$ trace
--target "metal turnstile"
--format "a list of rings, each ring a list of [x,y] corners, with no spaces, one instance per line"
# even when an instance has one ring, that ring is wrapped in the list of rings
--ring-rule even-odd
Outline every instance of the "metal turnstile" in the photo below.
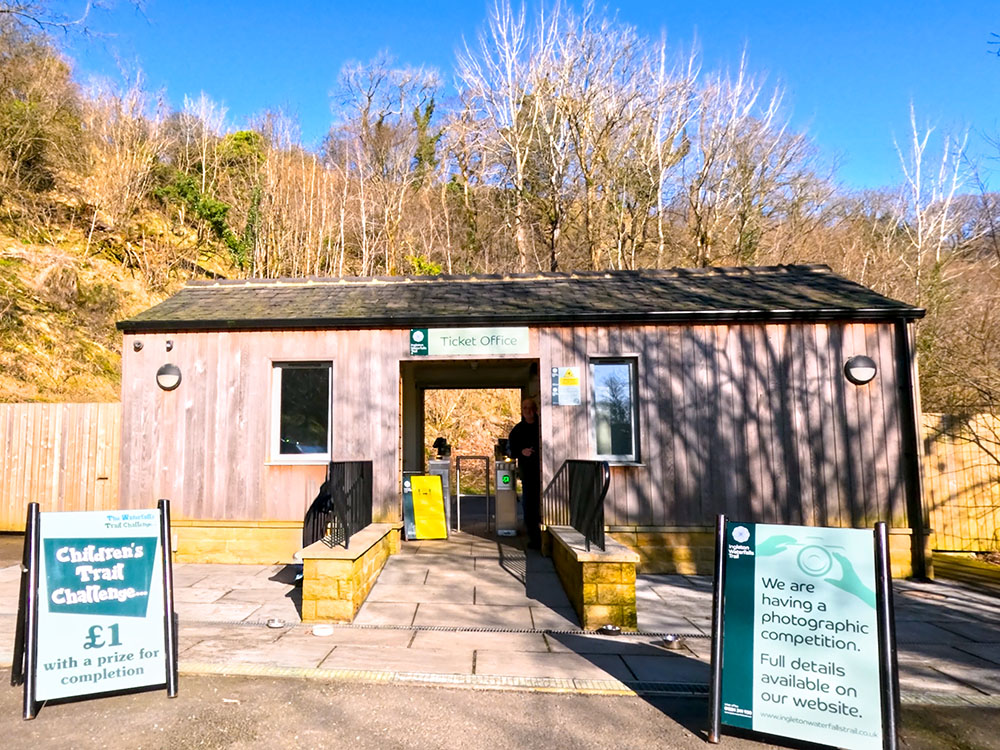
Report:
[[[496,497],[494,505],[496,514],[496,534],[503,536],[515,536],[517,532],[517,509],[516,472],[515,463],[509,459],[503,461],[499,460],[495,461],[496,483]]]
[[[463,461],[468,462],[481,462],[484,468],[485,490],[486,514],[486,527],[488,532],[492,527],[490,508],[490,483],[489,460],[489,456],[457,456],[455,461],[456,465],[456,509],[457,523],[456,530],[461,530],[461,507],[462,495],[461,486],[462,467]]]

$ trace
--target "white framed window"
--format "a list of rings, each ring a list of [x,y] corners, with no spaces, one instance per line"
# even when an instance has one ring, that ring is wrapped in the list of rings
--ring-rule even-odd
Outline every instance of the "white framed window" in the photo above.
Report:
[[[318,463],[328,461],[330,457],[331,379],[331,365],[327,362],[274,362],[272,372],[271,460],[277,462],[295,462]]]
[[[591,358],[590,363],[590,378],[592,394],[592,417],[595,451],[599,459],[623,463],[639,463],[639,455],[636,362],[634,358],[610,358]]]

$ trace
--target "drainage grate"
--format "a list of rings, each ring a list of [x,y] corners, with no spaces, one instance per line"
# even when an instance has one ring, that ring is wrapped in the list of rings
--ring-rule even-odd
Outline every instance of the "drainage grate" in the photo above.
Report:
[[[571,635],[608,638],[596,630],[572,629],[549,629],[427,625],[404,625],[361,623],[330,623],[335,630],[375,630],[449,632],[472,633],[527,634]],[[680,637],[688,639],[707,639],[711,636],[701,633],[686,633],[650,631],[623,631],[620,637],[649,637],[653,638]],[[267,620],[181,620],[181,625],[231,625],[247,627],[267,627]],[[313,623],[297,622],[286,624],[285,629],[298,626],[311,627]]]

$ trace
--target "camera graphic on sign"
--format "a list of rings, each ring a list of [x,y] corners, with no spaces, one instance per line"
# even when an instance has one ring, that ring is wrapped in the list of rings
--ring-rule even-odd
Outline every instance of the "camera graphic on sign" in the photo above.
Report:
[[[796,565],[801,572],[810,577],[819,578],[851,595],[856,597],[874,609],[876,605],[875,592],[861,580],[850,561],[842,552],[843,548],[836,545],[831,545],[808,538],[804,540],[786,534],[773,536],[756,545],[755,555],[764,557],[778,555],[798,549],[796,557]]]

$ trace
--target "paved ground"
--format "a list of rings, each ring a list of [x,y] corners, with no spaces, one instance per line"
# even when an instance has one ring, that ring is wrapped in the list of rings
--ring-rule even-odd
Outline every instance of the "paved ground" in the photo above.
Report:
[[[264,679],[288,675],[318,681],[325,690],[374,690],[374,684],[407,690],[417,685],[463,688],[621,696],[648,704],[696,695],[699,716],[703,715],[708,672],[711,583],[707,577],[641,576],[637,584],[640,634],[611,638],[582,632],[548,560],[511,544],[460,534],[448,542],[404,543],[402,553],[391,558],[353,626],[337,626],[331,636],[319,637],[298,620],[299,593],[291,566],[175,565],[175,594],[180,621],[180,664],[184,685],[197,684],[196,675],[228,675]],[[973,732],[956,718],[965,709],[1000,707],[1000,601],[955,584],[902,582],[894,584],[901,687],[906,706],[954,706],[910,712],[912,733],[925,728],[930,738]],[[10,665],[20,566],[2,557],[0,571],[0,665]],[[663,648],[662,633],[683,634],[685,647],[678,652]],[[989,747],[964,740],[955,747]],[[284,621],[279,628],[266,626],[274,618]],[[451,699],[463,703],[478,700],[465,696]],[[516,712],[514,697],[506,710]]]
[[[5,748],[71,747],[80,750],[103,748],[142,748],[148,750],[175,750],[179,748],[353,748],[360,750],[453,748],[459,745],[466,750],[551,750],[555,748],[598,750],[665,748],[696,750],[705,749],[705,700],[691,699],[466,690],[315,680],[294,680],[263,677],[184,675],[178,697],[169,700],[161,690],[44,706],[33,721],[20,721],[20,690],[0,687],[0,704]],[[1000,711],[920,706],[902,710],[906,750],[995,749],[1000,732]],[[776,746],[727,734],[719,748],[730,749],[807,746],[787,741]],[[0,682],[9,683],[9,672],[0,669]]]
[[[703,693],[708,677],[711,583],[709,578],[671,575],[640,576],[637,587],[640,634],[611,638],[583,632],[548,559],[512,544],[458,533],[450,541],[404,543],[402,553],[391,558],[353,626],[338,626],[330,636],[320,637],[299,621],[299,589],[294,584],[294,568],[282,566],[175,565],[175,595],[180,621],[180,667],[189,673],[225,671],[262,674],[272,670],[315,670],[351,679],[612,692],[646,691]],[[1000,601],[955,584],[900,582],[895,583],[896,620],[901,686],[905,701],[1000,705]],[[10,664],[17,596],[18,565],[0,567],[0,664]],[[663,648],[662,633],[683,634],[685,647],[678,651]],[[266,627],[267,620],[283,620],[281,628]]]

